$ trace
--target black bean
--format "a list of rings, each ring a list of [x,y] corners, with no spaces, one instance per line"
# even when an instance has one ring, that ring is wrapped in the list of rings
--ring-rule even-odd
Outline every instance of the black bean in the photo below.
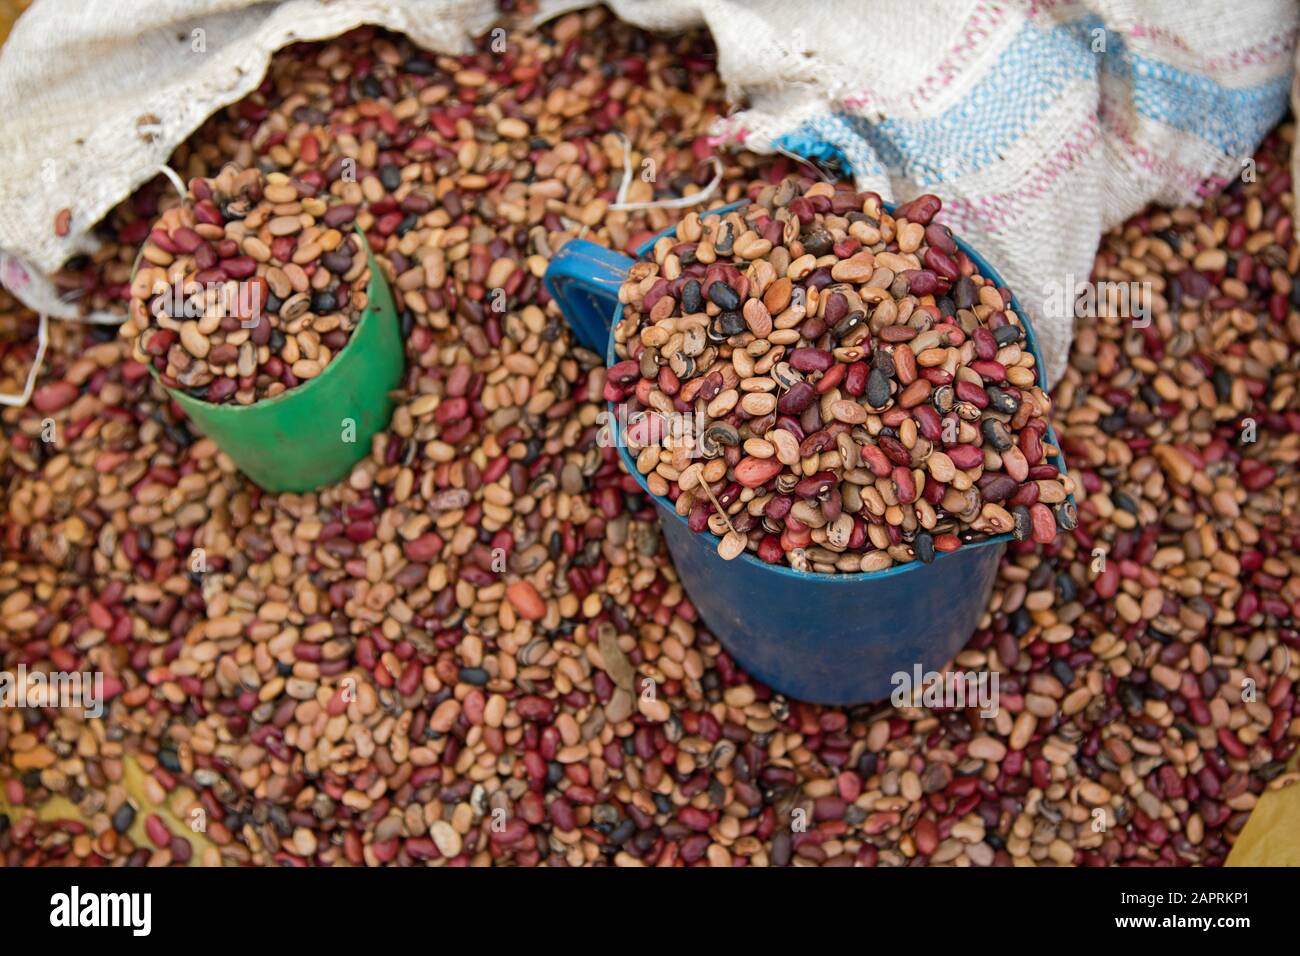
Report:
[[[709,286],[708,291],[709,299],[725,312],[733,312],[739,308],[740,302],[738,293],[728,285],[721,281],[714,281]]]
[[[982,421],[981,429],[986,439],[999,452],[1004,451],[1012,446],[1013,440],[1006,425],[998,419],[987,418]]]
[[[1028,610],[1022,606],[1012,613],[1009,617],[1008,622],[1008,626],[1013,636],[1018,638],[1023,636],[1029,630],[1032,625],[1032,618]]]
[[[124,801],[122,805],[114,812],[111,821],[114,830],[119,834],[127,832],[133,824],[136,814],[135,808],[128,801]]]
[[[958,309],[969,309],[977,302],[977,293],[973,280],[968,276],[962,276],[954,285],[951,291],[952,303]]]
[[[1014,520],[1013,535],[1018,542],[1028,540],[1032,534],[1032,519],[1028,508],[1023,505],[1017,505],[1010,509]]]
[[[743,317],[739,312],[731,311],[723,311],[718,318],[718,325],[723,334],[728,337],[742,334],[747,329]],[[716,282],[713,288],[717,288]]]
[[[926,564],[931,563],[935,557],[935,551],[932,534],[925,531],[918,531],[913,542],[913,550],[917,559]]]
[[[1216,366],[1212,375],[1213,386],[1217,400],[1222,403],[1226,403],[1231,399],[1232,377],[1222,366]],[[1294,283],[1293,288],[1293,298],[1296,288],[1300,287],[1300,283]]]
[[[722,256],[730,256],[733,249],[734,237],[732,225],[729,223],[724,223],[718,234],[715,244],[715,249],[718,254]]]
[[[699,280],[691,279],[682,285],[680,300],[683,314],[694,314],[703,312],[705,308]]]
[[[335,274],[344,274],[352,267],[352,255],[343,249],[337,249],[322,254],[321,261],[327,270]]]
[[[383,188],[392,193],[402,184],[402,168],[392,163],[384,163],[380,168],[380,180],[383,184]]]
[[[890,400],[890,385],[889,378],[878,366],[869,373],[867,381],[866,394],[869,404],[875,408],[883,408]]]
[[[834,245],[834,238],[828,231],[820,227],[816,227],[808,232],[802,239],[805,252],[818,257],[828,254]]]
[[[991,407],[1000,412],[1007,414],[1013,414],[1020,409],[1021,400],[1009,392],[991,384],[986,390]]]
[[[999,346],[1005,346],[1021,340],[1023,334],[1021,328],[1016,325],[1009,324],[993,330],[993,335],[995,340]]]

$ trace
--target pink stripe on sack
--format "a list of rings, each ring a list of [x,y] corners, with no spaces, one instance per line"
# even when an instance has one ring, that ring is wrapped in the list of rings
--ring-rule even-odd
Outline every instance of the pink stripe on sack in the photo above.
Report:
[[[1089,12],[1087,7],[1082,4],[1077,0],[1031,0],[1028,10],[1028,17],[1037,18],[1045,14],[1052,13],[1062,7],[1077,8],[1081,14]]]
[[[715,135],[710,135],[706,138],[709,145],[715,147],[729,143],[744,144],[752,132],[748,127],[737,125],[729,125],[732,118],[728,118],[719,125],[719,132]]]
[[[972,13],[964,25],[959,39],[945,53],[943,58],[907,97],[907,101],[914,109],[928,101],[951,83],[953,77],[967,69],[970,55],[1006,17],[1009,11],[1004,5],[981,3]],[[849,109],[869,108],[878,99],[869,91],[863,91],[858,94],[841,100],[842,104]]]
[[[1179,182],[1183,188],[1195,191],[1201,190],[1206,180],[1203,174],[1194,167],[1184,165],[1165,154],[1154,154],[1136,143],[1133,127],[1123,122],[1124,106],[1112,100],[1109,104],[1104,96],[1100,102],[1102,119],[1105,128],[1127,151],[1144,171]]]
[[[1218,193],[1232,181],[1219,176],[1212,175],[1205,180],[1197,190],[1201,196],[1207,197]]]
[[[1269,64],[1292,55],[1297,31],[1293,30],[1274,34],[1265,39],[1207,61],[1197,68],[1197,72],[1215,74],[1236,72],[1246,67]],[[1186,53],[1192,52],[1180,35],[1162,27],[1148,24],[1138,24],[1128,33],[1132,38],[1151,40]]]
[[[944,211],[939,215],[951,226],[977,226],[987,232],[996,232],[1020,220],[1025,203],[1044,194],[1063,176],[1073,171],[1081,159],[1085,158],[1101,140],[1101,130],[1094,116],[1089,116],[1081,126],[1065,141],[1061,147],[1037,167],[1037,172],[1027,175],[1025,185],[1015,191],[974,197],[945,198]]]
[[[1298,32],[1294,29],[1286,33],[1274,35],[1266,40],[1241,50],[1235,51],[1223,57],[1210,60],[1205,68],[1209,73],[1225,72],[1249,65],[1269,64],[1281,59],[1291,59]]]

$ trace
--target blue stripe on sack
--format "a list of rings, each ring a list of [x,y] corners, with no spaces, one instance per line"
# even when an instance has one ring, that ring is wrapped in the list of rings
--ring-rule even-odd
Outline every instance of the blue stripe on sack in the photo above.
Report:
[[[860,175],[883,175],[887,170],[925,186],[980,171],[1000,159],[1058,100],[1068,85],[1098,78],[1098,68],[1125,84],[1136,113],[1201,139],[1230,156],[1246,155],[1286,112],[1291,74],[1243,89],[1230,89],[1203,75],[1190,73],[1130,51],[1121,37],[1105,32],[1107,48],[1102,54],[1091,51],[1096,31],[1105,29],[1100,17],[1091,16],[1047,30],[1027,22],[991,69],[962,100],[937,117],[919,121],[886,119],[876,124],[843,111],[811,119],[776,141],[784,149],[815,158],[838,157]]]
[[[1254,87],[1229,90],[1205,76],[1190,74],[1145,57],[1129,56],[1128,69],[1132,79],[1132,98],[1138,114],[1202,139],[1227,155],[1237,157],[1248,155],[1285,113],[1291,81],[1290,73]],[[1114,75],[1125,76],[1124,70],[1115,70]],[[1113,74],[1108,61],[1107,74]]]

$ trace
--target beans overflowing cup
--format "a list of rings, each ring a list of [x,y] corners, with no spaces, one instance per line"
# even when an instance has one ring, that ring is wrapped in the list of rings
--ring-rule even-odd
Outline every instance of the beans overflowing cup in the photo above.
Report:
[[[324,191],[325,176],[311,169],[294,176],[227,167],[214,178],[193,180],[182,204],[162,212],[143,245],[123,335],[132,341],[132,357],[147,366],[182,411],[251,479],[268,491],[305,492],[342,479],[365,454],[373,437],[387,426],[393,407],[391,392],[404,374],[404,352],[393,298],[364,238],[352,229],[357,207]]]
[[[134,341],[133,356],[156,370],[164,384],[207,403],[248,405],[280,394],[320,375],[347,343],[367,303],[368,262],[359,237],[349,230],[356,207],[337,201],[304,178],[229,167],[214,178],[193,180],[183,203],[165,211],[148,235],[133,282],[129,316],[121,333]]]
[[[719,535],[718,554],[731,560],[748,551],[766,562],[818,573],[879,571],[1003,533],[1044,543],[1075,524],[1071,481],[1049,459],[1057,451],[1046,442],[1049,403],[1010,292],[987,279],[934,218],[941,201],[927,194],[889,213],[878,195],[792,177],[758,191],[749,205],[721,217],[688,216],[632,268],[618,294],[624,313],[613,334],[618,362],[609,369],[605,395],[631,425],[622,431],[651,492],[669,498],[693,531]]]

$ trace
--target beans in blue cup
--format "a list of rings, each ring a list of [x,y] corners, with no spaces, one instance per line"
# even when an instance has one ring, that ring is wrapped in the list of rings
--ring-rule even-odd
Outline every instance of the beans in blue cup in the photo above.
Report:
[[[980,254],[932,220],[940,202],[927,195],[893,211],[875,195],[797,179],[751,186],[748,201],[690,217],[638,248],[639,262],[580,239],[567,243],[547,268],[545,284],[583,345],[606,354],[607,436],[642,489],[652,495],[676,570],[701,617],[739,665],[777,690],[810,702],[850,704],[888,697],[898,674],[941,667],[967,643],[985,609],[1005,544],[1016,538],[1046,541],[1075,522],[1068,475],[1046,418],[1050,403],[1037,382],[1041,356],[1016,301]]]
[[[1046,543],[1075,524],[1069,477],[1063,473],[1048,423],[1051,402],[1041,386],[1037,360],[1009,290],[985,274],[937,221],[940,199],[925,195],[890,212],[876,194],[793,178],[757,190],[752,202],[719,216],[688,215],[631,268],[618,293],[623,312],[614,329],[615,362],[608,371],[605,397],[617,408],[637,470],[653,494],[667,498],[693,531],[718,536],[718,554],[729,560],[747,553],[763,561],[817,574],[873,572],[912,561],[931,562],[939,555],[1001,534]]]

